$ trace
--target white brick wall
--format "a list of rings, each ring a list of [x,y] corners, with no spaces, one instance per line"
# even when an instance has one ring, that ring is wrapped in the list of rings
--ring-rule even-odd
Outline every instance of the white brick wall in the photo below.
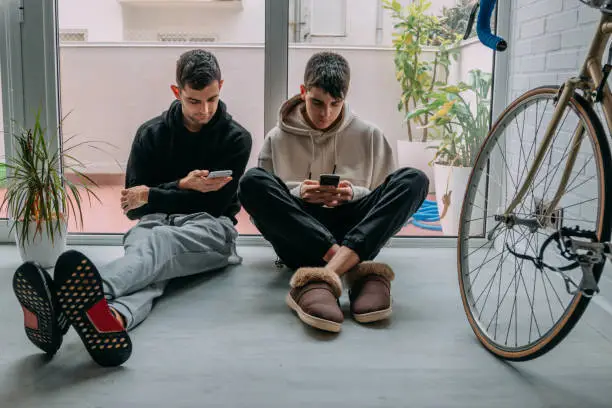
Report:
[[[595,23],[599,18],[599,12],[575,0],[512,0],[511,33],[509,48],[511,65],[510,70],[509,99],[535,86],[559,82],[576,73],[586,52],[595,29]]]

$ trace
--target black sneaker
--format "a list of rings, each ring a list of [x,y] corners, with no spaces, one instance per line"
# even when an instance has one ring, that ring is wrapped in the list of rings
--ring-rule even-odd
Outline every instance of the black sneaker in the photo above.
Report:
[[[102,366],[119,366],[129,359],[132,352],[132,344],[129,336],[123,325],[110,308],[104,296],[102,279],[95,265],[83,254],[74,250],[69,250],[61,255],[56,264],[54,273],[58,302],[70,323],[80,337],[93,360]]]
[[[54,355],[61,346],[63,338],[70,326],[57,301],[53,280],[47,271],[37,264],[32,262],[26,262],[17,269],[13,278],[13,290],[22,308],[24,316],[24,324],[26,335],[33,344],[49,355]]]

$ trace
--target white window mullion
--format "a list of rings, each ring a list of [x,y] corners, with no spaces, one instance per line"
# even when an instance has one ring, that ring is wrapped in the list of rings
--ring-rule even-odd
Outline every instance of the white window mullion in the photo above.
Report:
[[[58,128],[59,118],[58,66],[57,62],[58,54],[57,17],[55,1],[24,0],[24,20],[21,25],[23,65],[23,79],[24,87],[23,91],[25,124],[29,126],[33,123],[35,113],[41,108],[41,119],[50,139],[50,146],[55,149],[59,142]]]
[[[491,125],[495,122],[511,101],[508,96],[510,94],[508,90],[509,66],[509,51],[503,52],[495,52],[493,72],[492,98],[491,115]],[[510,21],[511,19],[511,2],[503,2],[497,2],[496,13],[496,22],[495,33],[508,41],[512,41]],[[487,200],[489,204],[487,208],[487,216],[494,215],[502,204],[500,200],[503,195],[503,186],[496,183],[490,183]],[[502,159],[497,152],[497,157],[492,157],[489,165],[495,167],[489,170],[491,174],[505,175],[506,173]],[[487,230],[492,227],[493,222],[491,218],[487,218]],[[507,183],[505,177],[502,182]]]
[[[265,5],[265,41],[264,108],[264,134],[271,130],[276,124],[278,117],[278,109],[287,97],[288,71],[288,45],[289,37],[288,33],[289,13],[289,3],[286,1],[280,1],[266,0]]]
[[[7,0],[0,3],[0,56],[0,64],[3,117],[3,137],[5,150],[4,161],[9,161],[12,154],[12,138],[9,136],[14,134],[17,129],[16,124],[23,123],[24,119],[23,80],[22,74],[21,11],[22,2],[18,0]],[[0,242],[14,242],[14,236],[10,232],[10,225],[7,219],[0,220]]]

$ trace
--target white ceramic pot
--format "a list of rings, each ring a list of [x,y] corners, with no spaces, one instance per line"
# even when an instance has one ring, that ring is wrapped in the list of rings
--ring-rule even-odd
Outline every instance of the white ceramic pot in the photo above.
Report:
[[[60,229],[55,233],[52,241],[46,230],[46,226],[42,225],[42,231],[36,232],[36,224],[32,221],[28,227],[28,239],[26,239],[22,247],[19,233],[22,225],[15,225],[15,231],[16,243],[19,249],[20,255],[23,262],[29,261],[38,263],[44,268],[53,268],[59,256],[66,250],[67,236],[67,223],[62,221]],[[37,235],[34,237],[35,231]]]
[[[422,171],[426,174],[430,181],[429,186],[430,193],[435,192],[435,177],[433,169],[429,164],[433,159],[436,152],[436,149],[430,147],[437,147],[439,143],[435,141],[429,142],[411,142],[407,140],[397,140],[397,149],[398,163],[399,167],[409,167],[418,169]]]
[[[440,221],[444,235],[458,236],[460,217],[464,198],[472,168],[470,167],[456,167],[441,165],[436,163],[434,166],[436,197],[439,213],[441,218]],[[475,204],[470,219],[475,220],[470,223],[470,235],[481,233],[483,224],[482,216],[483,218],[484,198],[480,194],[476,194]],[[447,196],[450,200],[447,201]]]

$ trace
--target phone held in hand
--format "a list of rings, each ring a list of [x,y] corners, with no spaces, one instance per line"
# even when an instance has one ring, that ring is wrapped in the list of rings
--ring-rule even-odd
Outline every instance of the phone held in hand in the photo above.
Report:
[[[217,170],[219,171],[214,171],[210,172],[207,178],[221,178],[228,177],[232,175],[232,170]]]
[[[320,179],[319,184],[322,186],[331,186],[338,187],[339,181],[340,181],[340,177],[339,175],[331,174],[322,174],[321,176],[320,174]]]

